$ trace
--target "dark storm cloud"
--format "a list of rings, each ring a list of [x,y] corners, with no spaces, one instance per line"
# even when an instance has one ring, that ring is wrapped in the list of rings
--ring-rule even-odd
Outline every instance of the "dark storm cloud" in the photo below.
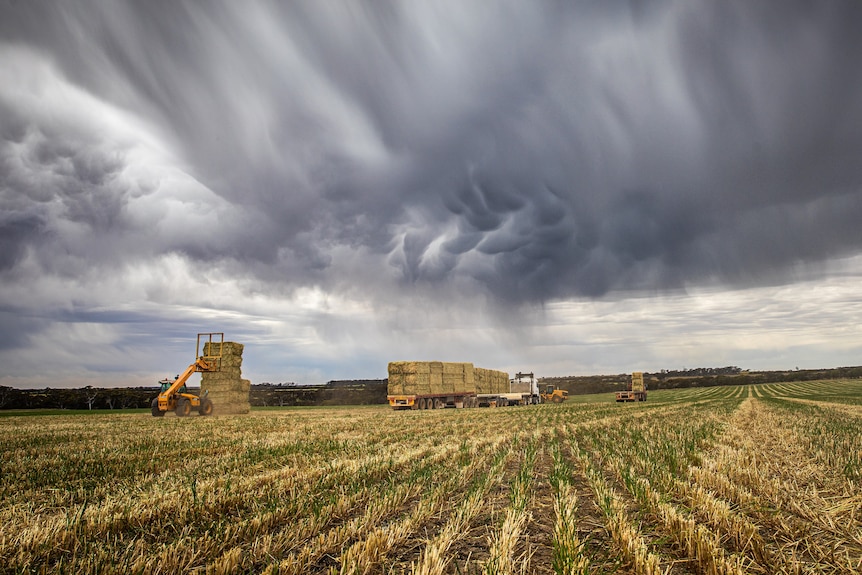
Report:
[[[507,302],[529,302],[622,290],[663,290],[709,281],[743,285],[785,280],[798,266],[862,251],[858,222],[862,216],[862,74],[858,70],[862,8],[858,2],[635,2],[630,9],[598,2],[549,3],[289,3],[282,7],[262,4],[35,2],[4,4],[0,16],[0,51],[22,50],[95,99],[140,120],[181,167],[219,198],[218,222],[148,242],[130,242],[118,226],[140,235],[147,225],[131,202],[158,189],[170,195],[166,182],[143,183],[126,172],[137,165],[128,142],[115,149],[95,118],[69,125],[0,93],[0,194],[4,247],[0,270],[13,269],[27,248],[39,249],[43,228],[56,230],[61,222],[79,223],[108,245],[92,252],[92,236],[67,246],[72,253],[87,253],[96,267],[100,258],[143,258],[174,251],[199,261],[223,261],[274,286],[316,284],[332,289],[357,284],[338,270],[332,251],[345,246],[370,263],[383,260],[398,267],[401,286],[471,280]]]

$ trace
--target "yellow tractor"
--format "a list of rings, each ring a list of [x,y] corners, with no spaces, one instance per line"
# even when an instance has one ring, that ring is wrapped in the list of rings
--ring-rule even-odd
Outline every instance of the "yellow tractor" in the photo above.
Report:
[[[546,385],[545,392],[540,394],[543,403],[549,402],[552,403],[561,403],[567,399],[568,399],[568,392],[569,391],[557,388],[553,385]]]
[[[152,400],[151,410],[153,417],[163,417],[167,411],[174,411],[177,416],[184,417],[195,411],[204,416],[212,415],[214,408],[213,402],[205,395],[199,396],[189,392],[185,384],[192,375],[197,372],[214,372],[220,370],[223,344],[223,333],[197,333],[196,360],[186,370],[172,381],[167,379],[160,381],[161,390],[158,396]]]

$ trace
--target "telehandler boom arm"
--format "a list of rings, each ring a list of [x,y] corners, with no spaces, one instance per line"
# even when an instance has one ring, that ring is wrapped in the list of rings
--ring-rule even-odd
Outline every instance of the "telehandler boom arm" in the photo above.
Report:
[[[176,393],[187,381],[191,376],[198,371],[211,371],[211,367],[203,358],[199,358],[196,362],[190,365],[173,383],[168,389],[160,394],[165,397],[170,397]]]

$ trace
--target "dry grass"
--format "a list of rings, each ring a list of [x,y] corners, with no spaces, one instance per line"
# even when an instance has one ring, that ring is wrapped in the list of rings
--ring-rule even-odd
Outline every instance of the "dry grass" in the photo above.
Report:
[[[652,392],[648,404],[576,403],[493,410],[470,409],[396,413],[386,408],[302,409],[260,412],[242,417],[154,419],[147,415],[0,417],[0,573],[415,573],[423,575],[461,573],[862,573],[862,498],[859,494],[862,384],[855,382],[825,383]]]

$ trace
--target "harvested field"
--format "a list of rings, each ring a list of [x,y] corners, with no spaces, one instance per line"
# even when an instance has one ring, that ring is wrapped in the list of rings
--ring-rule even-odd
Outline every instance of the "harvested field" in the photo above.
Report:
[[[862,573],[862,380],[651,391],[648,403],[616,404],[608,393],[602,401],[505,408],[394,412],[389,407],[268,409],[241,416],[154,419],[147,414],[106,414],[0,418],[3,473],[0,480],[0,571],[12,573],[485,573],[670,573]]]

